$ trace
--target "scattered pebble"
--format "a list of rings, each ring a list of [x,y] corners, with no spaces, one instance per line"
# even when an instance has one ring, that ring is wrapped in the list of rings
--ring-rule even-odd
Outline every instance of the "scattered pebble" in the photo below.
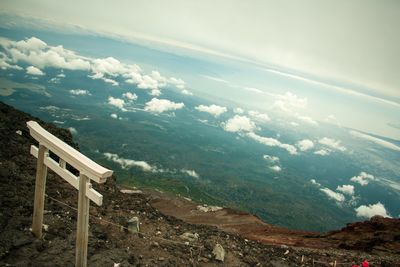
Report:
[[[223,247],[221,247],[223,246],[217,243],[214,247],[214,248],[212,252],[215,257],[216,260],[221,261],[223,262],[225,257],[225,251]]]

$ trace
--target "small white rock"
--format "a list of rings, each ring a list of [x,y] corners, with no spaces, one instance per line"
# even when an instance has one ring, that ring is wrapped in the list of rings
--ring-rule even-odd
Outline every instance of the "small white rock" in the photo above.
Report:
[[[223,262],[224,260],[225,255],[225,251],[223,247],[221,247],[223,246],[217,243],[214,247],[213,251],[212,252],[214,255],[216,260],[221,261]]]
[[[21,136],[22,136],[22,131],[21,130],[17,130],[16,133],[17,134]]]

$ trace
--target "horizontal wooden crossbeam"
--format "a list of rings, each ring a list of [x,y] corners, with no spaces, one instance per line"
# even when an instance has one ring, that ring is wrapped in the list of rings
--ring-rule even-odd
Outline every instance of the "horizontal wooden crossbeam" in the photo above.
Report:
[[[28,121],[27,125],[30,131],[31,136],[48,149],[61,158],[84,175],[98,183],[104,183],[108,177],[112,175],[113,171],[107,169],[101,166],[84,155],[64,142],[53,135],[40,126],[37,122],[33,121]]]
[[[74,187],[74,188],[79,189],[79,178],[66,169],[61,167],[59,164],[47,155],[45,155],[44,162],[45,165]],[[93,186],[89,183],[88,183],[86,185],[86,196],[95,203],[99,206],[102,206],[103,196],[91,187]],[[30,151],[31,155],[32,155],[37,158],[38,156],[38,149],[36,146],[32,145]]]

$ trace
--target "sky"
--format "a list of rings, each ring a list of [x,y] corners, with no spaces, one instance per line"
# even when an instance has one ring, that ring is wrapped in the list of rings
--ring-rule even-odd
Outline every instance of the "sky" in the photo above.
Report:
[[[164,1],[63,1],[39,0],[35,1],[5,0],[0,5],[3,13],[46,19],[49,23],[78,25],[81,29],[113,36],[120,36],[128,40],[150,44],[161,49],[172,50],[188,54],[207,54],[248,63],[262,71],[267,78],[271,74],[292,79],[294,85],[304,89],[303,95],[310,97],[319,94],[325,95],[326,100],[334,92],[361,99],[356,105],[364,105],[360,110],[373,109],[370,116],[373,121],[383,120],[388,117],[393,118],[375,126],[366,126],[371,123],[362,115],[350,121],[345,114],[351,111],[346,103],[352,103],[347,100],[340,104],[343,108],[332,109],[332,113],[337,112],[336,117],[342,117],[343,124],[367,131],[400,139],[399,131],[384,125],[391,124],[396,125],[400,124],[395,118],[400,116],[400,35],[398,29],[400,22],[400,1],[321,1],[317,0],[299,1],[225,1],[180,1],[176,0]],[[319,101],[314,101],[314,111],[312,115],[318,115],[317,110],[325,106]],[[233,83],[242,80],[232,75],[222,79]],[[256,83],[247,86],[258,85],[256,89],[263,90],[267,87]]]

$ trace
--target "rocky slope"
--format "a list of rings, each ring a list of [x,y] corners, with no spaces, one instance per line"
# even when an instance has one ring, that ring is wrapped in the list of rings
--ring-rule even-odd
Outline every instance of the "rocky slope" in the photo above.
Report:
[[[347,266],[368,259],[372,266],[400,266],[399,252],[400,220],[394,219],[374,218],[370,221],[351,224],[341,230],[322,235],[288,230],[263,223],[255,216],[227,209],[206,213],[198,210],[195,203],[157,192],[145,192],[135,191],[130,194],[121,193],[113,177],[105,185],[95,186],[104,198],[103,206],[99,207],[92,203],[91,208],[88,260],[88,266],[285,266],[327,266],[335,260]],[[29,153],[30,144],[35,144],[26,127],[26,121],[34,119],[52,133],[71,145],[77,147],[68,131],[43,122],[0,102],[0,266],[73,266],[75,258],[75,234],[77,214],[73,208],[77,206],[77,191],[50,171],[47,178],[44,224],[45,233],[42,239],[35,239],[30,232],[33,203],[36,161]],[[128,221],[133,217],[138,217],[140,221],[140,232],[135,234],[127,231]],[[225,252],[224,261],[218,260],[213,251],[221,245]]]

